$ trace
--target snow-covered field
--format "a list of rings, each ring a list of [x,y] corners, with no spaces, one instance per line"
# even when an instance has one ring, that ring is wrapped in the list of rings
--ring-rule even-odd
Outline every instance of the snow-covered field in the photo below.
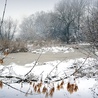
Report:
[[[0,65],[0,98],[45,98],[45,97],[49,98],[53,97],[51,98],[98,98],[98,62],[97,60],[93,58],[88,57],[86,58],[78,58],[60,61],[60,60],[45,62],[42,64],[41,64],[37,62],[35,66],[35,62],[37,61],[32,61],[32,63],[28,64],[23,65],[25,66],[20,66],[14,63],[10,63],[12,64],[6,66]],[[34,51],[36,52],[40,52],[41,50],[47,52],[47,51],[51,51],[54,53],[63,51],[64,53],[69,52],[74,52],[74,49],[70,48],[72,49],[68,48],[64,49],[64,47],[53,47],[51,48],[43,48],[39,50]],[[68,88],[68,83],[73,84],[78,87],[77,88],[76,90],[73,90],[71,86],[71,88]],[[16,83],[19,79],[20,78],[23,80],[28,79],[30,82],[30,83],[24,82],[26,83],[20,82],[21,83]],[[37,86],[41,81],[42,83],[42,84],[39,91],[35,91],[35,86]],[[45,87],[47,88],[47,92],[43,93],[43,88]],[[59,85],[63,82],[64,82],[62,86],[62,87],[59,88],[58,85]],[[33,70],[29,73],[31,74],[26,75],[31,69]],[[31,80],[35,80],[34,79],[38,81],[36,82],[33,81],[31,84],[31,81]],[[54,92],[51,92],[51,88],[53,91]],[[33,69],[33,67],[34,65],[35,67]],[[12,76],[14,77],[9,77]],[[48,83],[45,82],[47,81]],[[2,84],[3,82],[3,86]],[[36,89],[38,90],[38,88]],[[54,89],[52,89],[53,87]]]

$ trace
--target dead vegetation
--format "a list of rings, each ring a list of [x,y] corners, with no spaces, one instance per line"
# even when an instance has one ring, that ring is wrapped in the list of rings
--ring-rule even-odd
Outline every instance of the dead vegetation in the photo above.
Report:
[[[0,64],[3,64],[3,59],[0,59]]]
[[[0,50],[4,52],[4,55],[7,55],[8,52],[4,50],[6,49],[9,49],[9,52],[12,53],[23,52],[27,52],[28,51],[27,47],[27,43],[23,41],[19,40],[11,41],[6,40],[4,41],[0,41]]]
[[[0,87],[2,90],[3,86],[3,83],[0,79]]]
[[[2,65],[4,62],[4,60],[9,53],[9,49],[8,48],[6,49],[3,51],[2,50],[2,55],[0,59],[0,64]]]
[[[70,84],[70,82],[68,82],[67,85],[67,90],[71,95],[73,92],[77,92],[78,88],[79,87],[75,84]]]

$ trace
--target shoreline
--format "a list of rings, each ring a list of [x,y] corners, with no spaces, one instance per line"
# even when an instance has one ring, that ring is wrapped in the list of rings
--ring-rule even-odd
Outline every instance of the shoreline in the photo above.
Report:
[[[31,63],[37,60],[40,54],[36,54],[31,52],[20,52],[18,53],[12,53],[7,56],[4,60],[3,66],[4,65],[10,65],[11,63],[15,63],[19,65],[24,65],[30,63]],[[83,53],[76,50],[73,52],[65,53],[61,52],[55,53],[51,52],[47,52],[41,55],[38,61],[40,63],[44,63],[45,62],[59,60],[65,60],[63,59],[67,60],[70,59],[83,58],[88,56],[84,54]]]

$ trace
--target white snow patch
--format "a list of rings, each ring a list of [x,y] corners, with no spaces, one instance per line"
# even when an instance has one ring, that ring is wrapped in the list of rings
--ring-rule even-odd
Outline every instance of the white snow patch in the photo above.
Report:
[[[61,46],[62,47],[43,47],[40,49],[32,50],[32,53],[42,53],[51,52],[56,53],[61,52],[65,53],[74,52],[74,49],[73,48]]]

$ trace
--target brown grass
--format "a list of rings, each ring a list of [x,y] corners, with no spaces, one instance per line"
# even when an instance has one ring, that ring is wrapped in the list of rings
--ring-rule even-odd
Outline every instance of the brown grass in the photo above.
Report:
[[[56,88],[52,87],[49,92],[50,97],[52,97],[55,90],[55,89]]]
[[[3,84],[1,80],[0,82],[0,88],[2,89],[3,88]]]
[[[45,94],[46,93],[48,89],[44,86],[42,90],[42,93]]]
[[[71,95],[73,92],[77,92],[78,88],[79,87],[75,84],[71,84],[68,82],[67,86],[67,90]]]
[[[0,59],[0,64],[3,64],[3,59]]]

